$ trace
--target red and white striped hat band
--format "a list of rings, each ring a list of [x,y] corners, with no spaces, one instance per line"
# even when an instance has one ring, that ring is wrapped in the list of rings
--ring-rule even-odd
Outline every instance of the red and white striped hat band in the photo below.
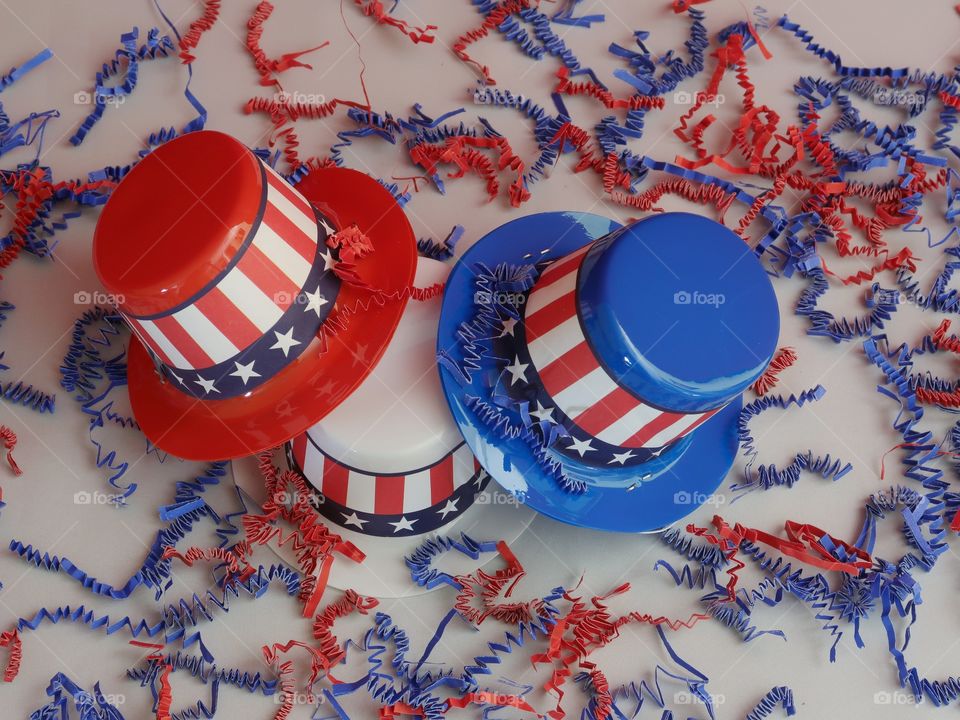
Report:
[[[136,316],[122,311],[125,318],[172,384],[188,394],[207,399],[224,398],[241,394],[269,379],[306,349],[334,305],[341,284],[332,269],[336,263],[335,254],[324,241],[336,231],[323,215],[271,168],[261,161],[262,195],[259,211],[237,252],[225,268],[192,298],[160,314]]]
[[[434,530],[452,521],[470,507],[489,480],[467,445],[463,442],[434,464],[404,473],[379,475],[342,464],[325,453],[307,433],[303,433],[287,444],[288,456],[292,464],[318,492],[318,511],[333,522],[366,534],[384,536],[414,535]]]
[[[524,335],[529,358],[551,403],[585,434],[611,446],[629,448],[658,448],[667,446],[684,437],[722,408],[691,414],[665,411],[646,403],[619,384],[597,357],[584,333],[578,311],[577,286],[581,264],[592,244],[547,266],[530,291],[524,306]]]

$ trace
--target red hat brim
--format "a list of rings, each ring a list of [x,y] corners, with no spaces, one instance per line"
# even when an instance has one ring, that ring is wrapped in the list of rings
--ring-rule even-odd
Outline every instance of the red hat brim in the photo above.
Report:
[[[211,461],[246,456],[278,445],[303,432],[323,418],[360,385],[377,364],[399,322],[408,297],[402,292],[413,283],[417,256],[415,235],[402,208],[381,184],[361,172],[337,167],[312,171],[296,188],[340,228],[355,223],[370,240],[375,251],[357,262],[357,274],[370,286],[387,293],[398,292],[400,299],[372,305],[351,318],[345,329],[330,338],[324,353],[318,340],[281,372],[246,395],[222,400],[199,400],[180,391],[170,383],[162,381],[143,345],[132,334],[128,354],[128,383],[133,414],[147,438],[159,448],[183,459]],[[361,305],[371,297],[370,292],[344,282],[337,297],[334,313]]]

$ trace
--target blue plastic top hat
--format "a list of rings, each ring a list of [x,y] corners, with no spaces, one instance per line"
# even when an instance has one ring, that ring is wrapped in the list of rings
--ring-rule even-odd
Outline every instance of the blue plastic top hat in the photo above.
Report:
[[[707,218],[687,213],[672,213],[654,216],[614,232],[593,244],[583,261],[577,279],[577,310],[583,333],[601,366],[630,393],[660,408],[691,414],[720,407],[744,391],[764,370],[775,351],[779,328],[779,312],[771,283],[750,248],[729,229]]]
[[[779,327],[778,308],[770,281],[751,249],[731,231],[708,219],[685,213],[657,215],[623,228],[590,214],[546,213],[507,223],[484,238],[465,255],[448,279],[438,338],[444,390],[464,435],[488,473],[536,509],[564,521],[597,528],[636,531],[659,529],[688,513],[715,489],[732,463],[736,450],[735,423],[742,392],[761,374],[775,352]]]

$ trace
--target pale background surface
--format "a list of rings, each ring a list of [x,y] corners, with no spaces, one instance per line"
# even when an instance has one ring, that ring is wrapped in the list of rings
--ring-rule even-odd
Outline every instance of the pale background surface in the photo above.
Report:
[[[151,2],[119,0],[79,3],[0,0],[0,62],[6,69],[48,46],[58,55],[2,95],[11,118],[55,106],[63,116],[50,124],[44,158],[59,178],[79,176],[92,168],[131,162],[147,133],[162,125],[181,125],[193,115],[181,92],[187,75],[174,58],[142,64],[139,88],[120,109],[111,109],[78,149],[66,142],[87,111],[71,102],[75,92],[91,89],[95,71],[111,56],[123,31],[163,24]],[[753,494],[722,511],[727,518],[777,533],[787,519],[810,522],[850,540],[861,526],[865,498],[886,485],[878,479],[881,455],[900,440],[890,426],[892,405],[874,390],[881,374],[864,360],[860,344],[805,337],[806,322],[790,312],[803,282],[776,281],[783,317],[782,341],[798,348],[800,363],[784,374],[780,390],[798,392],[822,382],[828,392],[823,400],[801,411],[767,414],[754,424],[763,463],[787,464],[796,451],[830,452],[855,465],[837,484],[806,474],[795,488]],[[41,416],[0,404],[0,418],[21,436],[16,456],[25,474],[17,479],[5,474],[0,534],[67,557],[101,580],[121,585],[140,564],[161,523],[155,508],[172,500],[174,481],[191,477],[197,466],[145,457],[129,475],[141,485],[127,509],[73,503],[75,492],[111,492],[95,463],[80,408],[60,391],[56,416]],[[745,645],[728,629],[709,623],[671,637],[679,654],[709,676],[721,719],[741,717],[775,684],[793,687],[801,718],[927,716],[934,708],[913,709],[897,691],[897,679],[877,613],[862,631],[868,647],[858,651],[847,632],[833,666],[827,661],[830,639],[805,607],[789,600],[754,614],[758,626],[786,630],[788,642],[767,635]],[[634,590],[611,603],[615,611],[633,608],[681,617],[697,609],[696,591],[676,590],[666,574],[651,571],[656,558],[679,559],[652,537],[615,536],[583,531],[538,518],[513,548],[530,572],[516,593],[525,599],[584,576],[582,591],[600,594],[628,579]],[[375,108],[405,115],[416,101],[433,115],[464,104],[474,118],[470,95],[476,76],[448,50],[456,36],[480,22],[467,0],[403,0],[398,17],[440,25],[436,44],[414,47],[398,32],[372,24],[347,2],[343,14],[361,43],[370,98]],[[81,312],[73,294],[99,288],[88,257],[96,213],[88,210],[60,238],[55,263],[25,257],[4,273],[3,297],[18,306],[0,333],[9,379],[20,378],[52,392],[73,319]],[[960,59],[959,20],[950,3],[796,1],[766,4],[772,19],[785,11],[851,64],[903,66],[947,72]],[[126,718],[148,717],[150,693],[122,675],[144,655],[126,639],[60,623],[26,635],[22,676],[0,690],[0,716],[25,717],[45,702],[44,687],[59,670],[87,689],[100,679],[105,694],[123,695]],[[501,198],[487,204],[482,182],[472,177],[449,183],[446,198],[426,187],[407,205],[417,236],[444,237],[455,222],[467,226],[462,249],[511,216],[545,210],[584,210],[629,216],[599,199],[599,179],[569,172],[573,162],[567,157],[519,212]],[[267,23],[262,45],[271,57],[330,41],[332,45],[310,56],[315,70],[292,70],[281,77],[288,91],[359,99],[359,61],[335,0],[284,0]],[[254,2],[224,2],[220,22],[197,47],[193,90],[210,111],[208,127],[230,132],[249,144],[263,144],[270,123],[264,116],[243,116],[241,106],[250,96],[265,94],[241,41]],[[310,626],[293,599],[273,591],[256,602],[242,599],[203,635],[221,665],[262,671],[261,645],[309,636]],[[608,21],[591,29],[559,29],[582,60],[606,77],[621,64],[605,52],[610,42],[631,45],[633,29],[651,29],[651,49],[680,48],[689,24],[661,2],[610,1],[584,3],[581,13],[606,12]],[[151,615],[157,608],[145,592],[121,604],[92,597],[64,576],[30,568],[6,551],[0,555],[0,630],[45,605],[83,604],[114,617]],[[940,679],[960,672],[956,595],[958,559],[954,546],[931,577],[922,577],[924,602],[908,655],[926,677]],[[802,73],[834,79],[827,64],[813,60],[790,36],[775,30],[764,38],[775,58],[766,63],[755,49],[748,54],[759,95],[788,121],[797,119],[792,84]],[[500,85],[547,104],[557,61],[533,62],[496,35],[473,46],[472,54],[490,66]],[[670,663],[651,628],[630,628],[620,641],[596,655],[612,685],[651,679],[656,662]],[[452,601],[451,591],[439,590],[428,596],[382,605],[410,633],[415,657]],[[349,163],[382,176],[417,174],[401,147],[361,140]],[[432,658],[461,667],[504,630],[490,623],[473,635],[461,625],[452,628]],[[632,142],[632,149],[669,161],[683,148],[670,132],[682,109],[649,114],[644,139]],[[523,158],[534,157],[529,124],[510,111],[479,108]],[[275,710],[271,700],[227,688],[220,693],[220,717],[269,718]],[[298,122],[302,154],[326,154],[344,120]],[[887,328],[894,342],[916,341],[940,319],[906,307]],[[209,697],[209,690],[182,673],[173,676],[174,711]],[[711,35],[746,13],[737,2],[718,0],[704,6]],[[824,306],[843,315],[864,312],[859,288],[832,290]],[[207,570],[177,568],[171,599],[206,587]],[[548,670],[531,671],[523,653],[507,662],[505,675],[541,686]],[[183,31],[200,10],[189,0],[167,0],[163,7]],[[588,128],[604,114],[594,102],[566,99],[576,123]],[[903,548],[895,520],[888,520],[877,553],[895,560]],[[943,237],[942,193],[924,207],[933,235]],[[143,453],[142,441],[130,432],[114,436],[133,462]],[[337,626],[337,635],[359,637],[368,619],[350,619]],[[354,718],[376,717],[358,694],[346,702]],[[922,143],[930,144],[934,115],[926,113],[917,124]],[[234,507],[225,489],[211,492],[214,507],[226,513]],[[703,707],[672,704],[677,716],[705,717]],[[209,524],[192,536],[189,544],[213,544]],[[681,87],[693,91],[705,87],[712,62],[706,72]],[[915,253],[932,258],[922,235],[913,235]],[[887,483],[899,479],[896,455],[889,456]],[[877,122],[893,122],[895,110],[873,110]],[[33,155],[22,151],[3,158],[4,168]],[[693,519],[707,522],[716,508],[705,507]],[[932,425],[944,431],[951,418],[941,413]],[[742,586],[751,587],[759,577],[748,569]],[[834,264],[837,271],[855,272],[855,263]],[[309,718],[312,709],[303,706],[292,717]],[[905,242],[897,231],[889,234],[896,248]],[[640,717],[660,717],[651,703]],[[545,711],[549,705],[535,692],[532,700]],[[580,717],[576,702],[569,702],[570,717]],[[736,112],[731,99],[719,115]],[[669,699],[682,687],[664,686]],[[354,662],[342,677],[357,677]],[[945,362],[929,368],[950,373]],[[618,96],[627,88],[611,81]]]

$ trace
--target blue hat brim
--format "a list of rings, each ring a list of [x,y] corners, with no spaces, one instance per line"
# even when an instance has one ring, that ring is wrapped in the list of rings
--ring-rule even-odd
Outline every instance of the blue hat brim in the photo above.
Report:
[[[529,446],[520,438],[504,438],[492,430],[465,404],[467,395],[491,402],[492,390],[476,372],[467,384],[440,365],[441,385],[457,425],[480,463],[501,486],[520,496],[529,507],[561,522],[605,531],[646,532],[663,529],[695,510],[720,485],[735,460],[737,449],[737,420],[743,401],[738,397],[693,432],[689,444],[678,460],[659,474],[631,489],[591,486],[579,494],[561,488],[557,481],[537,462]],[[457,365],[464,360],[457,332],[461,325],[474,319],[474,268],[481,264],[491,268],[503,263],[520,265],[557,259],[620,227],[618,222],[589,213],[547,212],[516,219],[490,232],[469,249],[451,271],[445,289],[438,331],[438,350],[447,354]],[[617,468],[609,474],[638,474],[637,468]],[[577,463],[565,458],[564,465]]]

